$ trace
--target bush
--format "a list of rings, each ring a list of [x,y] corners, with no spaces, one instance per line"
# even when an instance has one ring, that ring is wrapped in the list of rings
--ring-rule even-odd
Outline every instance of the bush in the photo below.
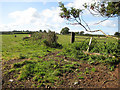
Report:
[[[34,33],[32,36],[34,41],[35,40],[39,40],[45,44],[47,46],[54,48],[63,47],[61,45],[57,43],[57,41],[58,37],[56,36],[55,32],[41,33],[43,32],[36,32],[38,33]]]

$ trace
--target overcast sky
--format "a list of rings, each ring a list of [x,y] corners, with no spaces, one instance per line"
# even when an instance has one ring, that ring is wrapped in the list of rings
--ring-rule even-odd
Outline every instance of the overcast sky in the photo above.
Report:
[[[11,2],[7,0],[2,0],[0,3],[0,31],[5,31],[22,30],[26,30],[37,31],[41,29],[42,30],[49,30],[54,31],[59,33],[61,29],[65,27],[69,27],[70,29],[70,31],[86,31],[81,26],[77,25],[70,25],[68,24],[69,22],[59,17],[60,9],[58,6],[58,0],[26,0],[21,0],[21,2],[17,2],[17,0],[11,0]],[[96,25],[94,24],[100,21],[105,19],[101,17],[94,17],[87,11],[86,10],[83,16],[84,20],[88,23],[92,31],[93,30],[100,29],[104,31],[107,34],[112,35],[116,32],[118,31],[118,18],[113,18],[101,23],[102,24]],[[91,3],[92,0],[64,0],[64,3],[66,7],[70,7],[72,6],[77,8],[81,8],[82,10],[83,6],[82,5],[86,2]],[[96,32],[98,33],[92,33],[95,34],[103,34],[100,32]]]

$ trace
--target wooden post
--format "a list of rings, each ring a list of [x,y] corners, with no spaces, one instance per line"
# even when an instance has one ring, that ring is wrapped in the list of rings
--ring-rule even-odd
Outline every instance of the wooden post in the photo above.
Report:
[[[74,43],[75,39],[75,33],[73,32],[71,32],[71,43]]]
[[[92,36],[90,39],[89,46],[87,50],[88,53],[92,40]]]

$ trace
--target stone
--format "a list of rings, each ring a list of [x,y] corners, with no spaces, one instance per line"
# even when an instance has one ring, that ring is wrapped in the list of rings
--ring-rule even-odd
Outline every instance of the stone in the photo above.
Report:
[[[11,82],[13,82],[13,79],[8,80]]]
[[[74,82],[74,86],[75,85],[79,84],[79,82]]]

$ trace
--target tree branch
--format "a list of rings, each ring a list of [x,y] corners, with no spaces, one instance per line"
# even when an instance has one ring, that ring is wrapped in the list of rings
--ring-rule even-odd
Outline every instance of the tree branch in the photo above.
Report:
[[[65,18],[70,21],[71,20],[75,21],[81,26],[88,32],[96,32],[100,31],[101,32],[107,37],[111,37],[117,39],[119,39],[114,37],[113,37],[109,35],[107,35],[101,30],[95,30],[91,31],[89,26],[84,20],[82,17],[82,15],[79,13],[82,12],[77,9],[73,8],[71,8],[71,10],[66,9],[64,6],[64,4],[60,3],[60,7],[63,9],[60,9],[64,12],[61,13],[61,17],[64,18]],[[100,15],[104,17],[107,16],[108,18],[100,22],[102,22],[106,20],[110,17],[115,15],[117,14],[112,13],[114,14],[109,15],[109,13],[105,13],[106,10],[104,9],[100,10],[102,9],[99,9],[99,7],[95,9],[94,8],[94,7],[90,9],[94,10],[94,12],[97,12],[95,14],[91,12],[92,11],[88,8],[87,8],[92,15],[99,15],[100,17]],[[86,24],[87,28],[86,28],[84,24]],[[82,25],[82,20],[84,22]],[[80,14],[81,15],[81,19],[80,16]]]
[[[103,33],[106,37],[110,37],[115,39],[119,39],[118,38],[108,35],[107,35],[101,30],[95,30],[91,31],[89,30],[82,24],[75,18],[76,22],[84,28],[87,32],[92,32],[90,33],[94,32],[98,32],[99,31]]]
[[[90,28],[88,24],[86,23],[82,17],[82,13],[81,16],[81,18],[88,28],[90,31]]]
[[[96,16],[100,14],[92,13],[89,8],[87,8],[88,11],[94,16]]]
[[[99,24],[109,19],[110,17],[107,18],[101,21],[94,24],[95,26],[95,24]]]

